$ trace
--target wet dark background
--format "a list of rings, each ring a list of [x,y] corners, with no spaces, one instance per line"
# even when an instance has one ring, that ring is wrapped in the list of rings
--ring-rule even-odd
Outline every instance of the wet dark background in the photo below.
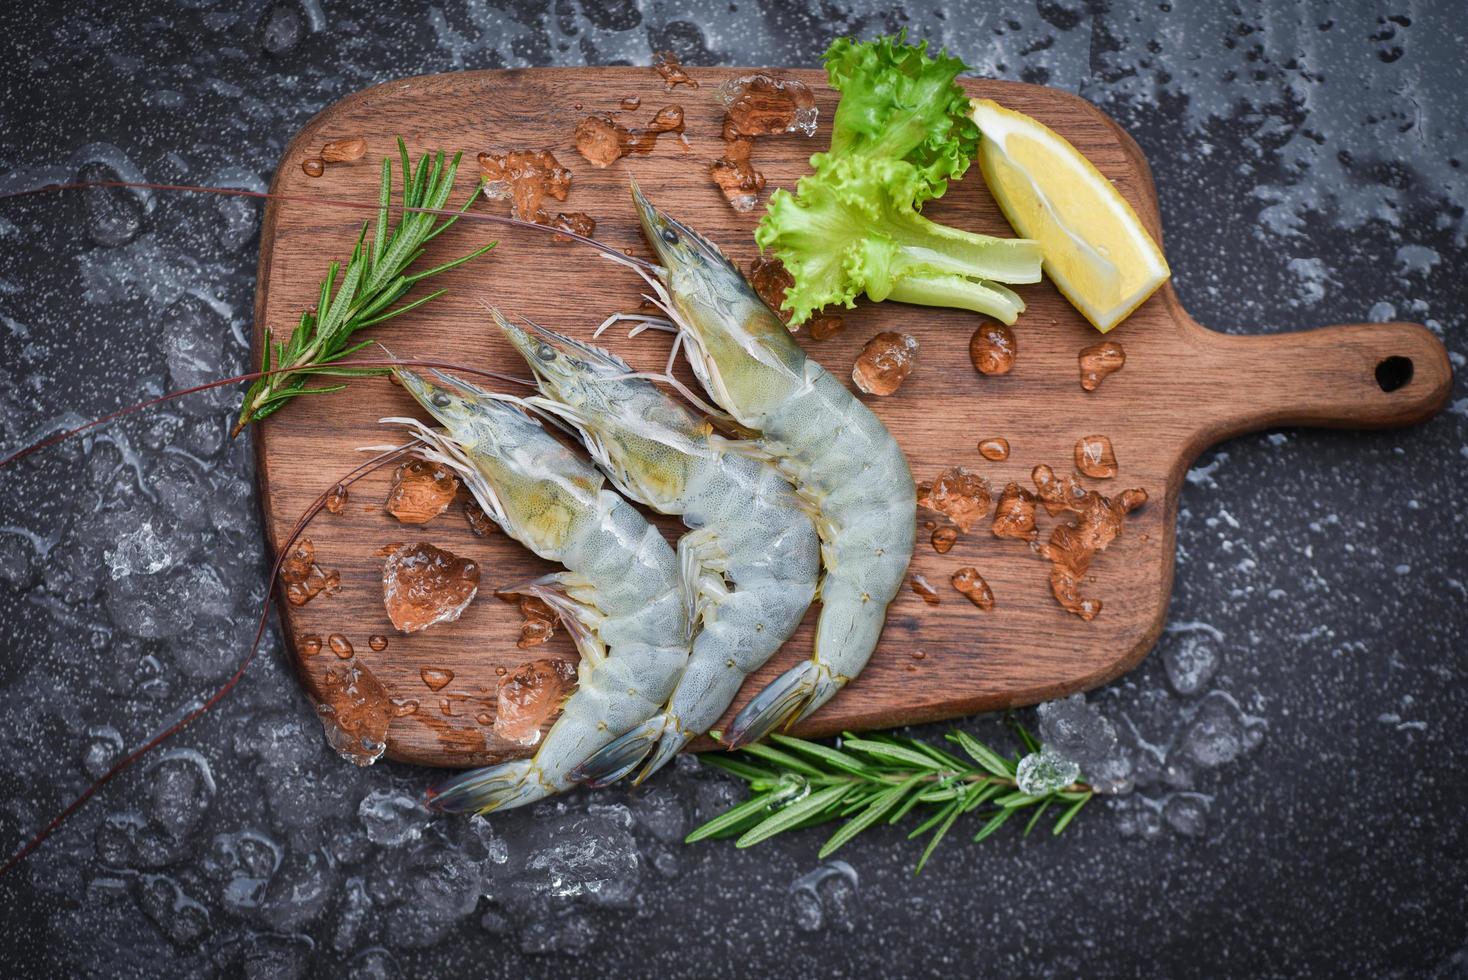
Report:
[[[1468,795],[1460,769],[1468,759],[1467,390],[1459,380],[1450,412],[1415,430],[1367,434],[1290,431],[1235,440],[1198,460],[1183,496],[1170,631],[1144,666],[1091,701],[1118,729],[1137,789],[1090,806],[1062,839],[1006,833],[977,846],[955,833],[919,879],[909,873],[918,849],[893,830],[870,833],[822,864],[819,830],[746,850],[677,841],[736,797],[735,787],[688,761],[644,791],[612,790],[475,822],[429,821],[413,804],[427,774],[387,763],[361,772],[332,757],[274,642],[220,709],[111,786],[0,888],[6,975],[542,975],[1163,974],[1468,975]],[[815,65],[831,35],[908,28],[952,49],[982,74],[1058,85],[1095,101],[1137,137],[1154,169],[1178,292],[1200,322],[1245,333],[1396,317],[1426,323],[1445,341],[1461,379],[1467,347],[1464,15],[1460,3],[987,3],[938,5],[572,2],[502,5],[182,1],[79,6],[15,5],[0,21],[0,188],[104,174],[263,188],[288,138],[316,111],[356,89],[394,77],[461,68],[647,62],[663,46],[692,63]],[[225,438],[232,395],[175,405],[0,473],[0,840],[9,851],[127,746],[139,744],[230,673],[266,584],[246,448]],[[258,207],[240,202],[121,193],[0,203],[0,448],[154,392],[243,368],[251,313]],[[1002,744],[1003,720],[984,717],[964,726]]]

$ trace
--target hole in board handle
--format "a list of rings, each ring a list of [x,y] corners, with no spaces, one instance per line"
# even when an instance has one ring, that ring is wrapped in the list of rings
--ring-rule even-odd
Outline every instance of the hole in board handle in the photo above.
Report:
[[[1381,390],[1388,393],[1398,390],[1408,384],[1413,376],[1413,361],[1407,357],[1395,355],[1381,360],[1375,368],[1375,377]]]

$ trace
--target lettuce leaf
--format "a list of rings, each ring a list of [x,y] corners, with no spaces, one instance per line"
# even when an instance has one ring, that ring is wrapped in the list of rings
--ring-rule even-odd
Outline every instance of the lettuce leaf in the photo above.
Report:
[[[941,52],[929,57],[926,43],[906,44],[904,32],[862,43],[848,37],[835,40],[826,51],[825,62],[829,84],[843,94],[834,117],[830,151],[812,156],[811,164],[819,171],[828,160],[858,157],[906,161],[915,168],[918,180],[913,190],[915,205],[943,195],[949,179],[962,177],[977,149],[979,131],[971,116],[969,97],[954,80],[966,67],[961,60]]]
[[[1001,284],[1039,281],[1041,252],[1037,242],[979,235],[936,224],[918,213],[924,202],[944,195],[949,181],[964,174],[978,148],[979,131],[971,116],[970,100],[954,79],[966,68],[961,61],[942,52],[930,56],[926,44],[908,44],[905,32],[865,42],[838,38],[827,50],[825,62],[830,84],[841,92],[829,151],[811,156],[815,172],[801,179],[794,195],[783,189],[773,193],[754,237],[762,249],[773,250],[794,279],[782,304],[796,326],[826,305],[854,306],[858,296],[974,310],[1011,324],[1025,307],[1019,296]]]
[[[796,196],[783,189],[775,191],[754,237],[762,249],[771,249],[794,278],[782,304],[797,325],[826,305],[854,306],[857,297],[969,309],[1012,324],[1025,305],[1017,295],[999,283],[1033,283],[1040,279],[1041,252],[1037,242],[970,233],[933,222],[918,213],[913,197],[927,177],[914,165],[902,160],[857,156],[826,160],[820,170],[799,180]]]

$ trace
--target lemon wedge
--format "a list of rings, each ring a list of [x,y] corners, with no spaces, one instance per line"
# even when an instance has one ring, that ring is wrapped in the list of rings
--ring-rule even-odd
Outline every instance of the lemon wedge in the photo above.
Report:
[[[1037,120],[988,100],[973,100],[973,117],[980,130],[979,163],[985,181],[1017,235],[1041,242],[1044,271],[1071,303],[1102,333],[1110,331],[1171,276],[1164,256],[1122,195],[1073,145]]]

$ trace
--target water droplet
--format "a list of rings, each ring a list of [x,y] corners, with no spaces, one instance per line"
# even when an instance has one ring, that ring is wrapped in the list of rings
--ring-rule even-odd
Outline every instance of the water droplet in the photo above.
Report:
[[[509,200],[513,217],[541,224],[552,223],[544,205],[547,198],[565,202],[571,185],[572,173],[558,162],[554,154],[546,150],[532,151],[511,151],[503,153],[479,153],[478,160],[481,170],[483,194],[490,200]]]
[[[1118,471],[1118,465],[1110,439],[1103,435],[1090,435],[1082,438],[1075,445],[1074,453],[1076,468],[1086,475],[1098,479],[1114,478]]]
[[[326,143],[323,147],[320,157],[324,162],[333,164],[338,163],[352,162],[360,159],[367,153],[367,144],[365,139],[360,137],[353,137],[334,140]]]
[[[314,544],[310,539],[300,539],[280,567],[280,579],[285,584],[287,601],[294,606],[302,606],[324,591],[328,595],[335,595],[340,589],[340,572],[335,570],[327,571],[315,562]]]
[[[981,440],[977,445],[978,450],[983,457],[991,461],[1005,461],[1010,455],[1010,446],[1007,440],[999,437]]]
[[[952,586],[980,609],[987,611],[994,607],[995,601],[991,588],[975,568],[967,566],[956,571],[951,578]]]
[[[1007,326],[997,323],[985,323],[976,329],[970,340],[970,358],[975,369],[984,375],[1000,375],[1008,373],[1013,367],[1017,352],[1017,346],[1014,334]]]
[[[939,605],[940,599],[937,590],[928,582],[924,576],[918,573],[911,574],[910,586],[913,592],[918,595],[929,605]]]
[[[671,90],[679,84],[683,84],[695,89],[699,88],[699,83],[691,77],[681,65],[675,53],[670,50],[656,51],[653,66],[663,80],[666,89]]]
[[[433,691],[439,691],[450,683],[455,676],[453,671],[446,669],[425,667],[420,670],[421,680]]]
[[[1081,349],[1078,357],[1081,387],[1087,391],[1095,391],[1104,379],[1124,366],[1126,358],[1122,345],[1114,341],[1106,341]]]

